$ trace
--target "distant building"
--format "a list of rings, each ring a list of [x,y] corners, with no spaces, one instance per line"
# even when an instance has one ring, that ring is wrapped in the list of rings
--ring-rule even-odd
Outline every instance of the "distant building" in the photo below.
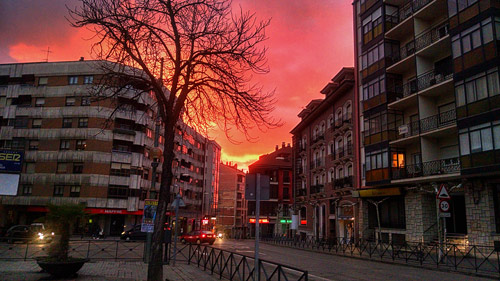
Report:
[[[97,101],[90,96],[90,89],[103,74],[95,65],[96,61],[75,61],[71,62],[0,64],[0,153],[20,153],[25,155],[19,170],[10,167],[0,170],[0,227],[7,227],[14,224],[29,224],[45,215],[47,204],[78,203],[85,204],[92,215],[92,222],[97,223],[103,228],[106,235],[119,235],[124,229],[141,223],[144,201],[148,197],[157,199],[162,167],[160,163],[154,179],[152,170],[155,129],[155,111],[153,95],[142,94],[138,100],[132,99],[141,85],[135,81],[129,81],[126,93],[117,98]],[[181,122],[176,130],[176,159],[174,163],[174,180],[172,191],[181,193],[187,206],[181,213],[182,226],[188,231],[199,226],[202,215],[202,204],[203,192],[211,196],[218,187],[218,164],[220,157],[220,146],[208,140]],[[159,129],[159,148],[163,149],[163,130]],[[118,104],[127,104],[122,107],[109,119]],[[156,181],[155,188],[151,189],[152,181]],[[214,161],[216,165],[206,167]],[[11,193],[5,192],[12,187]]]
[[[247,236],[247,202],[245,199],[245,174],[242,170],[238,170],[236,165],[224,164],[220,164],[220,171],[218,197],[218,204],[216,228],[217,232],[223,232],[226,237],[243,238]]]
[[[260,156],[259,160],[248,166],[250,173],[258,173],[270,176],[270,200],[266,201],[261,201],[260,210],[260,217],[262,220],[260,225],[262,236],[284,235],[289,233],[291,222],[291,214],[290,210],[293,204],[292,189],[292,148],[290,144],[286,145],[283,141],[281,148],[277,145],[274,152]],[[249,225],[252,237],[255,232],[255,201],[248,201],[248,211]]]
[[[355,165],[353,142],[355,135],[353,128],[354,74],[354,68],[344,68],[320,91],[326,98],[313,100],[297,115],[302,119],[291,132],[293,137],[294,173],[296,209],[299,216],[299,228],[297,234],[303,238],[310,237],[317,239],[340,239],[345,241],[355,237],[357,200],[352,195],[355,179],[354,169]]]

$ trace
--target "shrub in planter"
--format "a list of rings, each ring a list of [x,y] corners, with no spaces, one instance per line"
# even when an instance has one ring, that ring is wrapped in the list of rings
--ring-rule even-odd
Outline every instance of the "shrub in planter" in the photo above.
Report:
[[[49,205],[48,207],[49,211],[46,217],[47,222],[49,222],[53,228],[56,234],[56,236],[49,249],[47,257],[41,257],[37,258],[37,262],[40,267],[53,276],[62,277],[69,277],[75,275],[76,273],[88,259],[77,258],[69,257],[68,253],[69,249],[69,243],[71,227],[77,220],[79,218],[83,218],[87,215],[84,210],[85,206],[80,204],[66,204],[64,205]]]

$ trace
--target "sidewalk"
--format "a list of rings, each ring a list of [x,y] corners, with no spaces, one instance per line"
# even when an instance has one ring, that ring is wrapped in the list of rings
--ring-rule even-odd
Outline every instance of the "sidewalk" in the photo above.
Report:
[[[85,264],[79,272],[77,277],[72,279],[63,279],[66,280],[99,281],[109,281],[114,280],[121,281],[146,280],[147,276],[147,264],[135,261],[126,262],[120,261],[92,261]],[[0,280],[52,280],[49,274],[40,272],[40,268],[35,261],[0,261]],[[175,267],[164,265],[163,274],[164,279],[171,281],[176,281],[185,280],[189,281],[210,280],[220,280],[217,275],[211,275],[194,265],[189,265],[184,262],[178,262]]]

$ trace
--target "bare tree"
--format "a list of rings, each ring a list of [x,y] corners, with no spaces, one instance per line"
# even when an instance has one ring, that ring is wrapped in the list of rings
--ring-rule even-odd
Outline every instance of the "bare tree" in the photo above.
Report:
[[[250,131],[255,128],[263,130],[281,125],[270,115],[274,106],[273,92],[264,93],[261,87],[251,84],[252,75],[267,73],[266,49],[261,43],[266,40],[265,29],[271,21],[258,21],[254,14],[239,10],[233,14],[231,0],[80,0],[80,5],[69,9],[71,25],[78,28],[86,27],[94,32],[96,42],[91,50],[96,59],[114,62],[126,67],[110,66],[109,62],[101,64],[113,82],[114,89],[107,88],[103,97],[107,97],[109,93],[120,93],[127,81],[138,81],[143,92],[151,92],[156,100],[165,138],[158,208],[153,236],[152,255],[148,268],[148,280],[162,280],[162,246],[163,226],[166,220],[167,204],[171,201],[170,188],[173,179],[172,164],[174,157],[174,135],[177,122],[181,119],[204,134],[212,125],[223,129],[230,138],[230,129],[236,129],[244,133],[247,138],[251,140]]]

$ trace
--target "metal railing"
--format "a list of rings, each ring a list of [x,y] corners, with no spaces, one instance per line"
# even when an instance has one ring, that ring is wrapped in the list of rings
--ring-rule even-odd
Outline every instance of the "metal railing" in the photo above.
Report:
[[[392,179],[397,179],[414,178],[418,177],[445,174],[456,173],[460,172],[461,165],[459,157],[453,157],[455,158],[450,158],[419,163],[417,164],[407,165],[404,167],[399,169],[395,168],[392,169]]]
[[[392,14],[388,16],[386,16],[386,21],[387,21],[393,24],[393,27],[411,16],[429,3],[433,1],[434,0],[412,0],[414,1],[410,1],[401,7],[397,11]]]
[[[259,280],[256,276],[255,271],[255,260],[253,257],[203,245],[194,245],[190,244],[181,248],[178,254],[186,258],[188,264],[193,264],[213,275],[218,275],[220,279],[225,278],[231,280]],[[303,270],[293,267],[262,259],[259,259],[259,265],[258,267],[260,280],[288,280],[308,281],[308,271]]]
[[[428,117],[425,118],[420,121],[420,132],[423,133],[438,129],[439,128],[449,126],[455,123],[456,121],[456,111],[457,110],[453,109],[448,111],[440,113],[439,114]]]
[[[69,256],[77,258],[87,258],[93,260],[134,260],[139,261],[144,259],[144,241],[128,242],[117,240],[70,240],[69,247]],[[49,243],[38,243],[34,242],[30,239],[15,238],[14,243],[0,242],[0,260],[30,260],[39,257],[48,255]],[[6,238],[1,241],[7,241]]]
[[[316,185],[311,185],[310,188],[310,192],[311,194],[320,193],[324,192],[324,185],[320,184]]]
[[[346,177],[333,180],[333,185],[334,189],[339,189],[347,187],[352,187],[352,183],[353,177],[351,176]]]
[[[448,35],[449,33],[449,25],[448,20],[444,22],[440,23],[430,28],[423,32],[422,33],[422,34],[417,36],[415,40],[415,47],[416,51],[417,51],[421,50],[435,42]]]
[[[307,190],[302,188],[298,188],[300,189],[296,189],[296,196],[306,196],[307,194]]]
[[[474,273],[488,276],[498,278],[500,277],[500,251],[496,250],[494,246],[469,245],[459,244],[415,243],[407,242],[397,243],[393,241],[388,243],[370,240],[343,238],[323,240],[318,240],[310,239],[302,240],[298,238],[279,237],[262,239],[266,242],[295,248],[312,250],[344,256],[360,257],[371,260],[377,260],[402,264],[407,264],[427,268],[436,268],[465,273]]]

